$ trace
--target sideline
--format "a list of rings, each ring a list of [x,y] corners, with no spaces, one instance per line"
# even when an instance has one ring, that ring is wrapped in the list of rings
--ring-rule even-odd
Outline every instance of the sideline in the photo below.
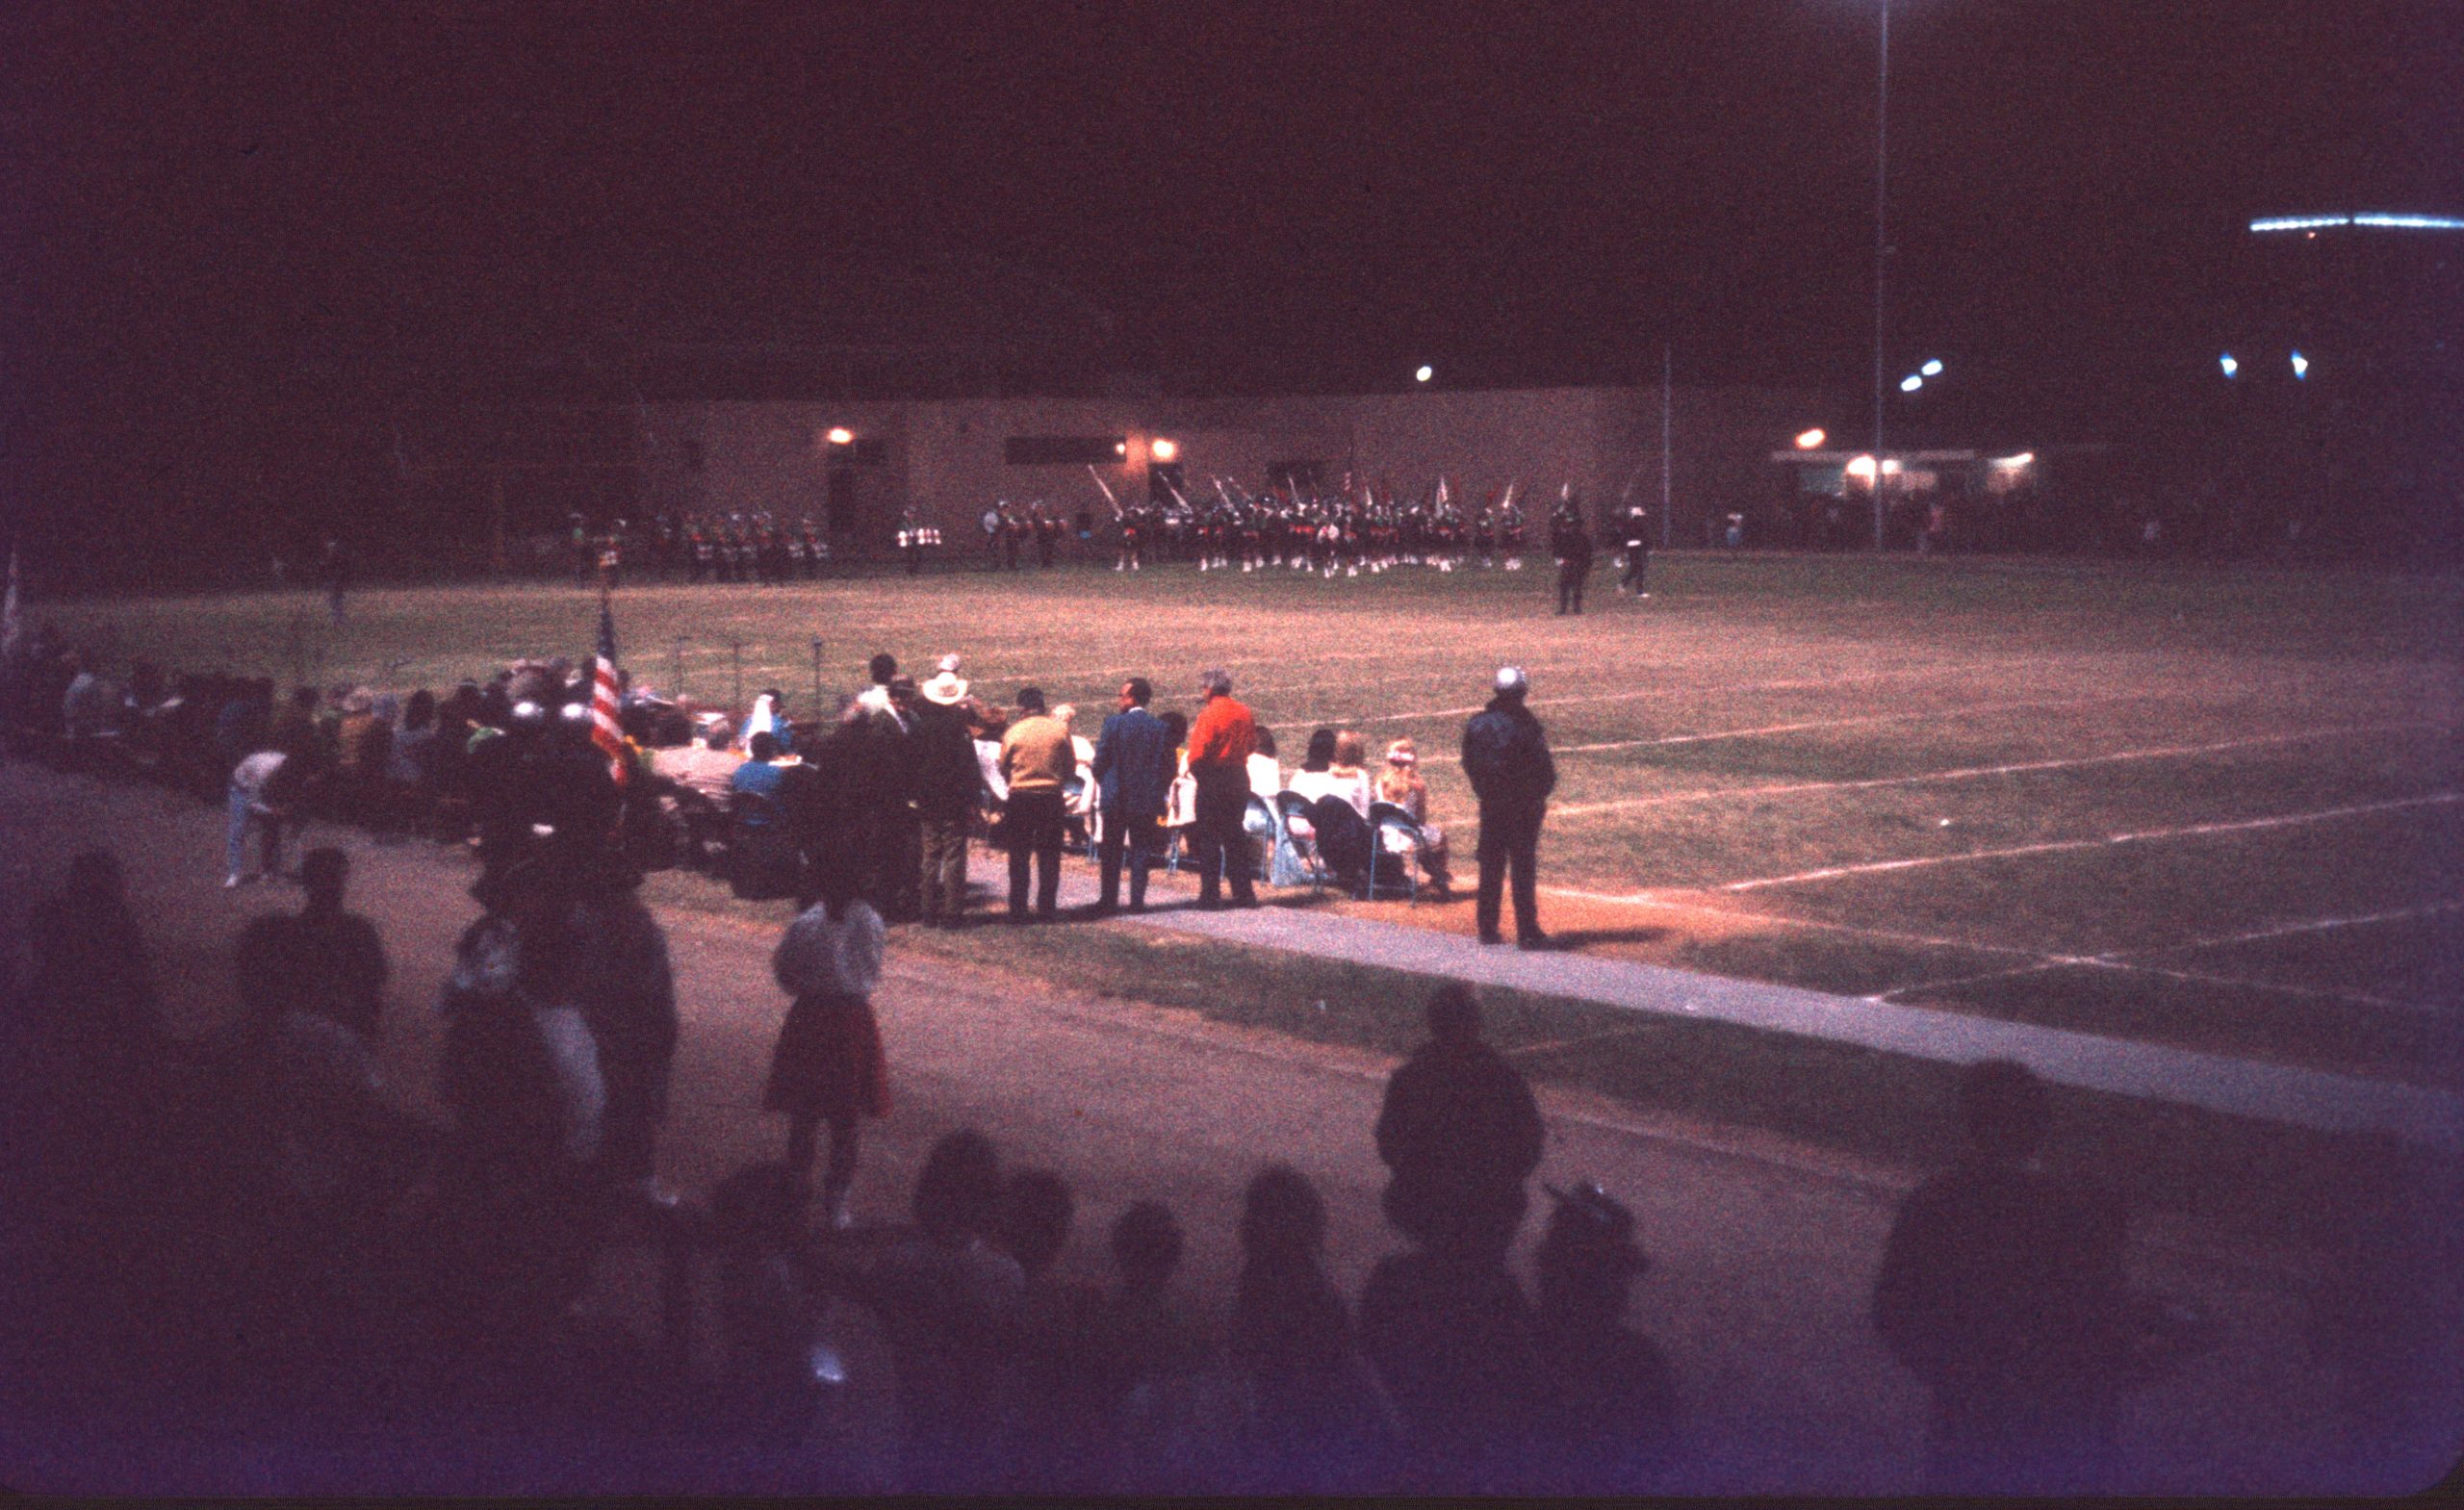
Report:
[[[1952,1065],[1998,1057],[2017,1060],[2048,1080],[2072,1087],[2334,1133],[2382,1133],[2450,1152],[2464,1151],[2464,1098],[2433,1089],[1949,1011],[1704,975],[1663,966],[1485,947],[1467,937],[1367,919],[1300,915],[1281,907],[1207,912],[1178,907],[1125,919],[1135,925],[1187,932],[1234,942],[1572,999],[1634,1011],[1720,1021],[1742,1027],[1816,1037]]]

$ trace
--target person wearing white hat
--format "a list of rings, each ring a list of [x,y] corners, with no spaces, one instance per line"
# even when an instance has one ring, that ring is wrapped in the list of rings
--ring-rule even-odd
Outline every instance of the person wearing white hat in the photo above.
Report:
[[[1547,948],[1550,939],[1539,926],[1536,908],[1536,845],[1555,774],[1543,729],[1526,705],[1528,682],[1522,669],[1506,665],[1496,674],[1492,702],[1467,723],[1462,739],[1462,765],[1479,803],[1476,919],[1481,943],[1502,943],[1500,932],[1502,891],[1510,868],[1519,948]]]
[[[935,675],[924,681],[918,689],[927,701],[945,707],[958,705],[967,698],[969,682],[958,675],[961,668],[960,657],[954,653],[940,657]]]

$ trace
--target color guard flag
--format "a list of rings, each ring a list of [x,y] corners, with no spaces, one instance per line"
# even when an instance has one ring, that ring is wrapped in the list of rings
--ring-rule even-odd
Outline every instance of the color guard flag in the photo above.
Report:
[[[629,769],[619,715],[619,685],[612,614],[607,595],[602,594],[602,607],[591,712],[591,740],[607,757],[612,778],[621,786],[629,781]]]

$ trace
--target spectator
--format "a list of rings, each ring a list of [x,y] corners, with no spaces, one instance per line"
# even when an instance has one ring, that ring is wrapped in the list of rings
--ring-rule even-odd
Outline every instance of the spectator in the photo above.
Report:
[[[231,773],[227,802],[225,888],[235,888],[248,880],[272,880],[281,874],[282,831],[290,821],[301,783],[299,759],[276,748],[257,752],[244,758]],[[252,831],[259,837],[259,864],[253,876],[244,876],[242,869],[245,840]]]
[[[803,1199],[809,1199],[817,1131],[827,1126],[831,1148],[821,1190],[823,1211],[832,1228],[852,1226],[848,1201],[859,1155],[860,1118],[885,1116],[889,1107],[886,1061],[869,996],[878,982],[886,929],[878,913],[840,881],[790,923],[773,957],[774,976],[793,999],[774,1052],[762,1105],[789,1118],[785,1163]]]
[[[962,926],[966,908],[968,836],[984,786],[965,710],[967,683],[954,674],[956,657],[943,657],[948,666],[918,688],[911,739],[914,800],[922,857],[921,909],[926,927],[954,929]]]
[[[1537,1479],[1531,1462],[1547,1399],[1535,1321],[1529,1305],[1503,1262],[1506,1245],[1493,1230],[1471,1221],[1431,1220],[1418,1251],[1381,1258],[1363,1289],[1359,1311],[1363,1346],[1400,1417],[1403,1438],[1401,1490],[1418,1495],[1507,1495],[1527,1493]]]
[[[1647,1495],[1660,1489],[1673,1446],[1678,1402],[1671,1370],[1660,1350],[1623,1322],[1632,1285],[1649,1265],[1634,1238],[1631,1212],[1591,1184],[1569,1192],[1548,1190],[1555,1204],[1537,1260],[1537,1318],[1542,1366],[1549,1386],[1534,1456],[1547,1472],[1541,1487],[1550,1493],[1591,1497]]]
[[[301,912],[291,922],[293,945],[298,950],[299,993],[295,1006],[350,1030],[372,1049],[382,1037],[382,994],[390,970],[380,934],[366,918],[343,909],[349,869],[347,856],[337,848],[319,848],[304,855],[299,875],[307,897]]]
[[[1292,778],[1289,789],[1315,803],[1322,798],[1336,797],[1351,807],[1356,815],[1365,821],[1371,798],[1371,781],[1359,764],[1363,753],[1360,734],[1322,728],[1313,731],[1302,766]]]
[[[1482,944],[1499,944],[1502,893],[1511,868],[1518,947],[1528,949],[1547,948],[1550,940],[1538,924],[1536,901],[1536,845],[1555,774],[1543,729],[1526,705],[1527,679],[1520,669],[1506,666],[1497,673],[1493,700],[1467,723],[1462,739],[1462,765],[1479,802],[1477,932]]]
[[[1035,919],[1050,921],[1056,912],[1064,816],[1062,788],[1076,770],[1075,755],[1065,727],[1044,714],[1044,698],[1039,688],[1027,687],[1017,696],[1019,714],[1002,737],[999,766],[1009,792],[1004,813],[1005,839],[1009,849],[1009,921],[1019,924],[1028,921],[1028,876],[1031,856],[1036,868]]]
[[[1199,1373],[1210,1358],[1211,1344],[1168,1289],[1185,1248],[1181,1228],[1162,1204],[1143,1200],[1129,1206],[1112,1227],[1111,1248],[1119,1282],[1106,1300],[1099,1327],[1102,1354],[1098,1371],[1109,1400],[1107,1415],[1115,1463],[1110,1485],[1116,1494],[1189,1494],[1203,1480],[1203,1436],[1214,1427],[1199,1400]]]
[[[1262,1170],[1247,1187],[1240,1228],[1243,1260],[1234,1306],[1230,1350],[1245,1402],[1238,1439],[1240,1461],[1246,1465],[1242,1492],[1266,1496],[1366,1494],[1379,1488],[1391,1431],[1384,1399],[1360,1352],[1348,1304],[1324,1272],[1322,1252],[1326,1224],[1324,1204],[1304,1175],[1278,1164]]]
[[[985,1135],[967,1128],[945,1136],[930,1150],[913,1190],[917,1235],[892,1244],[865,1287],[879,1303],[894,1355],[900,1423],[903,1488],[911,1494],[984,1494],[1003,1480],[998,1419],[1000,1365],[1014,1346],[1025,1278],[1016,1261],[986,1241],[998,1220],[1004,1184],[996,1151]]]
[[[1274,736],[1270,729],[1259,725],[1255,731],[1255,746],[1248,760],[1249,791],[1271,806],[1279,792],[1284,789],[1285,781],[1277,760],[1278,753]]]
[[[597,1045],[605,1099],[599,1165],[603,1184],[640,1196],[655,1210],[670,1204],[655,1183],[655,1139],[666,1111],[671,1071],[680,1027],[669,952],[662,929],[636,892],[641,877],[618,856],[606,855],[585,870],[576,887],[574,997]]]
[[[1406,737],[1392,741],[1385,755],[1386,766],[1376,779],[1373,797],[1402,809],[1419,829],[1418,857],[1430,885],[1442,901],[1451,892],[1445,832],[1428,820],[1427,784],[1418,770],[1415,742]],[[1408,841],[1396,837],[1397,831],[1387,831],[1386,839],[1394,853],[1403,854]]]
[[[35,906],[26,921],[33,955],[23,1003],[40,1015],[31,1033],[35,1060],[26,1090],[68,1109],[73,1122],[90,1122],[93,1136],[108,1139],[126,1136],[125,1113],[144,1100],[142,1088],[167,1044],[147,952],[127,899],[120,865],[109,852],[93,849],[72,859],[62,891]]]
[[[426,829],[426,817],[443,789],[443,764],[437,698],[426,688],[415,690],[403,705],[400,723],[390,749],[384,772],[388,827],[398,832],[405,828]]]
[[[1479,1009],[1469,987],[1448,981],[1433,990],[1425,1010],[1431,1038],[1396,1070],[1386,1089],[1376,1128],[1376,1149],[1393,1174],[1382,1202],[1389,1219],[1408,1236],[1425,1243],[1449,1239],[1504,1249],[1527,1209],[1526,1183],[1542,1157],[1545,1127],[1525,1079],[1509,1061],[1482,1039]]]
[[[737,897],[758,899],[795,893],[799,871],[798,850],[783,810],[786,779],[784,770],[777,761],[780,753],[775,735],[764,732],[751,737],[749,757],[732,776],[730,882]]]
[[[1094,913],[1104,915],[1117,909],[1124,849],[1130,865],[1129,905],[1132,911],[1144,910],[1148,872],[1160,848],[1159,830],[1176,771],[1168,728],[1148,710],[1152,688],[1145,678],[1131,678],[1119,689],[1118,711],[1104,720],[1090,767],[1100,801],[1100,891]]]
[[[1034,1169],[1014,1172],[1008,1179],[1001,1211],[1001,1246],[1018,1262],[1024,1281],[1010,1384],[1007,1416],[1009,1487],[1014,1493],[1096,1495],[1108,1488],[1102,1444],[1107,1424],[1096,1329],[1102,1295],[1092,1285],[1058,1278],[1052,1267],[1067,1242],[1075,1213],[1068,1186],[1053,1171]]]
[[[1218,667],[1201,673],[1200,691],[1205,706],[1190,729],[1188,768],[1194,784],[1192,831],[1199,878],[1198,905],[1202,909],[1221,907],[1221,884],[1228,879],[1234,907],[1256,907],[1253,867],[1246,861],[1246,836],[1243,822],[1248,786],[1247,759],[1255,750],[1254,720],[1247,706],[1233,699],[1231,676]]]
[[[736,1412],[759,1450],[771,1454],[793,1451],[811,1426],[826,1381],[816,1378],[813,1360],[817,1316],[823,1297],[813,1292],[798,1261],[800,1227],[794,1175],[783,1164],[763,1163],[742,1167],[723,1180],[711,1194],[711,1216],[717,1250],[713,1269],[728,1377]]]
[[[576,971],[572,898],[558,871],[539,857],[526,857],[482,877],[473,890],[488,911],[465,931],[440,1002],[446,1027],[437,1091],[454,1120],[439,1183],[448,1207],[448,1325],[463,1343],[515,1347],[581,1291],[600,1237],[592,1169],[601,1145],[605,1091],[595,1043],[573,999]]]
[[[2118,1388],[2125,1371],[2124,1216],[2117,1202],[2045,1174],[2036,1164],[2046,1116],[2046,1089],[2033,1072],[2007,1060],[1972,1065],[1960,1082],[1959,1112],[1966,1145],[1952,1166],[1911,1192],[1893,1225],[1876,1284],[1872,1316],[1886,1348],[1932,1391],[1926,1482],[1929,1494],[2111,1494]]]

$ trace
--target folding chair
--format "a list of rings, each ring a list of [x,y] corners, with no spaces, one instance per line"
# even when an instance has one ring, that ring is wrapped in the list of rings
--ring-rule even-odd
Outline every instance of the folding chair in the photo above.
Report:
[[[1289,789],[1276,793],[1274,803],[1282,843],[1277,847],[1276,884],[1296,884],[1305,878],[1314,891],[1322,889],[1328,878],[1312,839],[1300,837],[1293,829],[1293,820],[1297,817],[1306,823],[1309,801]]]
[[[1373,801],[1370,809],[1371,846],[1365,891],[1368,900],[1377,899],[1382,885],[1391,896],[1399,889],[1405,900],[1417,900],[1417,863],[1422,842],[1420,828],[1405,809],[1392,802]],[[1393,849],[1388,844],[1390,833],[1399,841]]]
[[[1257,879],[1275,884],[1275,856],[1282,829],[1272,808],[1264,799],[1253,791],[1247,795],[1243,825],[1245,835],[1258,846],[1256,857]]]

